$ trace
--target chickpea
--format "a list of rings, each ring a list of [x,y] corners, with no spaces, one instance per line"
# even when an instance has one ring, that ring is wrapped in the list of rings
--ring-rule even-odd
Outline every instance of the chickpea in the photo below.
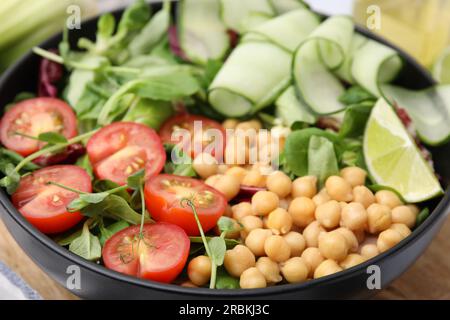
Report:
[[[360,203],[365,207],[363,208],[368,208],[371,204],[375,203],[376,199],[371,190],[364,186],[355,186],[353,190],[353,201],[356,202]]]
[[[249,268],[254,267],[256,262],[254,254],[247,247],[243,245],[236,245],[233,249],[227,250],[224,259],[224,266],[227,271],[231,276],[236,277],[240,277],[243,272]]]
[[[315,279],[333,274],[342,271],[343,269],[333,260],[328,259],[328,260],[323,261],[316,269],[314,273],[314,279]]]
[[[252,170],[247,172],[241,183],[246,186],[261,187],[265,187],[266,182],[265,178],[259,171],[255,170]]]
[[[272,260],[276,262],[283,262],[289,259],[291,252],[290,247],[286,240],[281,236],[277,235],[273,235],[268,237],[265,241],[264,246],[264,250],[267,256]]]
[[[190,281],[185,281],[181,283],[182,288],[183,287],[192,288],[198,288],[198,286],[197,286]]]
[[[279,202],[279,207],[283,209],[288,210],[289,206],[292,201],[292,199],[288,198],[283,198],[285,199],[280,199]]]
[[[288,211],[292,218],[295,225],[299,227],[305,227],[314,221],[314,214],[316,209],[316,205],[314,203],[310,198],[304,197],[297,197],[291,201],[289,206]]]
[[[256,216],[244,216],[238,221],[240,222],[242,226],[242,230],[240,232],[241,238],[245,240],[248,235],[252,230],[262,228],[263,224],[262,219]]]
[[[349,252],[357,252],[359,245],[359,244],[358,240],[356,236],[350,229],[343,227],[334,230],[342,235],[343,235],[346,240],[347,244],[348,249],[349,247]]]
[[[324,228],[322,227],[318,221],[312,221],[303,231],[303,235],[306,242],[307,247],[318,247],[318,243],[319,235],[326,232]]]
[[[389,228],[392,222],[391,215],[391,211],[389,207],[385,205],[377,204],[373,204],[367,209],[368,219],[368,227],[370,233],[375,234],[385,230]]]
[[[367,260],[372,258],[376,256],[380,253],[376,244],[363,244],[365,245],[361,246],[360,251],[361,256],[362,256]]]
[[[349,203],[341,201],[340,203],[339,201],[339,204],[342,211],[348,204]],[[333,201],[335,201],[334,199]]]
[[[367,172],[364,170],[358,167],[347,167],[343,169],[342,169],[340,173],[341,177],[349,183],[353,187],[359,186],[363,186],[365,183]]]
[[[301,256],[304,260],[307,265],[308,265],[310,271],[308,276],[312,277],[317,267],[325,260],[321,253],[320,254],[320,249],[311,247],[304,250]]]
[[[368,215],[364,206],[360,203],[356,202],[352,202],[347,205],[342,211],[341,218],[341,225],[348,228],[352,230],[359,230],[364,229],[368,221]]]
[[[311,198],[315,196],[317,192],[317,177],[313,176],[303,176],[305,177],[300,177],[296,179],[292,182],[292,195],[294,198],[299,197],[304,197]]]
[[[358,254],[356,254],[352,253],[354,254],[349,254],[344,260],[340,262],[340,266],[344,269],[348,269],[364,262],[366,259],[362,256]]]
[[[393,247],[400,242],[403,238],[403,236],[397,231],[392,229],[388,229],[381,232],[378,237],[377,243],[377,247],[380,252],[384,252]]]
[[[222,176],[221,174],[217,174],[209,177],[205,180],[205,184],[210,185],[208,186],[214,187],[214,186],[219,180]]]
[[[222,124],[223,128],[226,129],[235,129],[236,127],[239,123],[239,121],[235,119],[229,118],[231,119],[226,119]]]
[[[280,198],[284,198],[290,194],[291,192],[292,186],[292,182],[288,176],[284,173],[280,171],[275,171],[267,177],[266,185],[267,185],[268,190],[273,192],[277,194]]]
[[[218,169],[217,173],[220,174],[225,174],[226,172],[229,168],[229,166],[225,164],[220,164],[218,165]]]
[[[244,169],[244,168],[237,166],[236,166],[229,168],[225,173],[225,175],[230,175],[236,177],[240,183],[242,182],[246,174],[247,174],[247,170]]]
[[[420,210],[418,206],[412,204],[408,204],[407,206],[413,213],[417,218],[418,213],[419,215]]]
[[[233,214],[232,215],[232,216],[235,220],[240,221],[243,217],[247,216],[251,216],[254,215],[251,204],[247,202],[241,202],[241,203],[234,205],[231,208]]]
[[[206,284],[210,279],[211,275],[211,271],[212,265],[209,257],[201,255],[203,256],[198,256],[192,259],[189,263],[187,271],[189,279],[194,285],[198,286],[202,286]]]
[[[249,289],[264,288],[268,285],[264,276],[256,267],[253,267],[246,270],[241,274],[240,279],[240,287],[243,289]]]
[[[270,258],[266,257],[261,257],[257,260],[256,264],[256,268],[263,274],[265,278],[267,283],[276,283],[281,282],[282,278],[280,274],[280,269],[277,263],[271,260]]]
[[[254,213],[258,215],[267,215],[278,207],[279,201],[278,195],[270,191],[258,191],[258,192],[254,194],[251,201],[252,203],[252,208]]]
[[[284,234],[288,233],[291,229],[292,225],[292,219],[288,212],[284,209],[280,208],[277,208],[268,215],[267,226],[267,228],[271,229],[274,234]]]
[[[240,165],[244,164],[248,161],[248,157],[249,153],[248,144],[244,138],[234,136],[227,140],[227,144],[226,144],[224,157],[226,165]]]
[[[219,180],[215,183],[213,187],[225,195],[226,199],[229,200],[233,199],[239,192],[240,190],[240,184],[237,178],[233,176],[227,175],[221,175]]]
[[[251,251],[255,256],[264,256],[265,254],[265,249],[264,251],[265,243],[266,239],[270,237],[273,233],[269,230],[265,229],[258,229],[251,230],[245,240],[245,244]]]
[[[397,196],[397,194],[389,190],[381,190],[377,192],[376,192],[375,196],[376,200],[379,204],[385,205],[391,209],[395,208],[395,207],[403,205],[403,203],[401,199]]]
[[[324,227],[328,229],[332,229],[338,226],[340,221],[341,215],[341,206],[336,200],[332,200],[318,206],[317,207],[315,213],[315,217],[318,222]]]
[[[337,176],[330,176],[326,181],[325,185],[327,193],[333,200],[340,201],[349,202],[353,200],[352,187],[350,183],[345,180],[341,177]]]
[[[411,210],[410,206],[406,206],[402,205],[402,206],[395,207],[391,212],[392,218],[392,222],[395,223],[399,223],[404,224],[410,228],[414,227],[414,226],[416,222],[417,214]]]
[[[304,238],[301,233],[293,231],[290,232],[284,235],[284,238],[288,244],[291,250],[291,257],[300,256],[305,249],[306,245],[306,242]]]
[[[306,281],[308,277],[309,271],[309,267],[306,262],[302,258],[298,257],[293,257],[283,263],[281,267],[281,271],[283,275],[287,282],[292,283],[298,283]]]
[[[330,196],[327,193],[325,188],[319,192],[319,193],[315,195],[312,199],[316,206],[318,206],[327,202],[331,200]]]
[[[207,153],[202,153],[198,155],[197,155],[193,161],[192,166],[195,171],[201,178],[205,179],[218,173],[218,165],[217,161],[211,154]]]
[[[399,223],[395,223],[391,225],[389,229],[390,229],[394,230],[400,233],[403,238],[404,238],[408,237],[411,233],[411,231],[407,225]]]
[[[237,125],[235,129],[238,130],[244,130],[242,131],[252,130],[259,131],[262,127],[261,121],[254,119],[251,120],[242,122]]]
[[[332,259],[338,261],[342,261],[347,256],[348,250],[348,246],[346,238],[339,232],[335,231],[330,231],[332,232],[325,233],[319,236],[318,243],[318,247],[321,253],[324,257],[328,259]]]

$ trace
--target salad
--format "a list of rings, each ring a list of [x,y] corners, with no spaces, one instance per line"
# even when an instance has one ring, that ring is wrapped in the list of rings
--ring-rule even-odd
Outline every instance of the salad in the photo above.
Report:
[[[165,1],[161,10],[153,13],[147,4],[139,0],[125,10],[119,21],[110,13],[99,17],[95,41],[81,37],[76,48],[70,47],[67,29],[58,48],[48,50],[33,48],[41,58],[37,92],[22,92],[5,110],[0,123],[0,168],[3,174],[0,184],[10,194],[12,203],[32,225],[75,254],[118,272],[144,279],[190,287],[208,287],[212,289],[250,289],[312,280],[354,267],[396,246],[427,218],[429,211],[424,202],[444,193],[425,145],[445,144],[450,137],[449,114],[450,86],[436,86],[423,91],[412,91],[392,84],[402,68],[402,60],[395,50],[355,32],[351,18],[337,15],[326,19],[309,10],[303,2],[295,0],[181,0],[177,7],[177,19],[173,22],[170,1]]]

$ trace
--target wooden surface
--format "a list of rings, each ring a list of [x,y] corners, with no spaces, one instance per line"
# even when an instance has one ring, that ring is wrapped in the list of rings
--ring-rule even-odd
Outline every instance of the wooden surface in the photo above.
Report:
[[[450,219],[449,217],[438,235],[424,254],[407,272],[398,279],[388,288],[380,292],[376,297],[378,299],[450,299]],[[45,299],[75,299],[77,298],[61,286],[51,279],[30,260],[16,243],[6,229],[2,221],[0,219],[0,259],[17,273]]]

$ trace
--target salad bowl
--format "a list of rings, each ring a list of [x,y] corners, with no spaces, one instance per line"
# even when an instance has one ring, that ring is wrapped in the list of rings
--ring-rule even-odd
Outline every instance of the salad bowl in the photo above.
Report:
[[[0,191],[0,211],[2,219],[17,242],[32,259],[51,277],[79,297],[89,299],[227,299],[231,298],[242,299],[355,299],[372,297],[381,289],[385,288],[395,279],[408,269],[425,250],[447,217],[450,210],[450,190],[447,189],[445,195],[437,200],[431,200],[426,205],[432,209],[430,216],[406,239],[397,246],[357,266],[329,276],[299,284],[289,284],[261,289],[239,290],[211,290],[204,288],[190,288],[144,280],[118,273],[95,263],[86,260],[70,252],[36,229],[24,218],[12,204],[4,190]],[[35,90],[38,79],[39,57],[30,52],[6,72],[0,80],[0,105],[3,109],[19,92]],[[395,83],[410,89],[422,89],[435,84],[429,73],[409,56],[395,47],[404,61],[404,66]],[[446,187],[450,181],[449,145],[441,147],[430,148],[437,172]],[[71,33],[70,41],[73,45],[82,37],[93,39],[95,35],[97,19],[93,19],[83,23],[81,29]],[[44,42],[40,47],[47,49],[56,48],[63,37],[59,34]],[[389,43],[358,27],[357,32],[392,47]],[[152,4],[155,12],[162,7],[160,3]],[[114,15],[119,16],[122,11],[115,11]]]

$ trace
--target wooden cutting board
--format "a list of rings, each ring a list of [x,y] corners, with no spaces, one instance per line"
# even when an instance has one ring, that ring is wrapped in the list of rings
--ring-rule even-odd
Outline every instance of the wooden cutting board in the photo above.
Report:
[[[449,217],[438,235],[424,254],[412,267],[389,287],[376,295],[376,299],[450,299],[450,219]],[[54,281],[36,266],[17,244],[6,229],[2,221],[0,219],[0,260],[2,261],[18,274],[45,299],[79,299]]]

